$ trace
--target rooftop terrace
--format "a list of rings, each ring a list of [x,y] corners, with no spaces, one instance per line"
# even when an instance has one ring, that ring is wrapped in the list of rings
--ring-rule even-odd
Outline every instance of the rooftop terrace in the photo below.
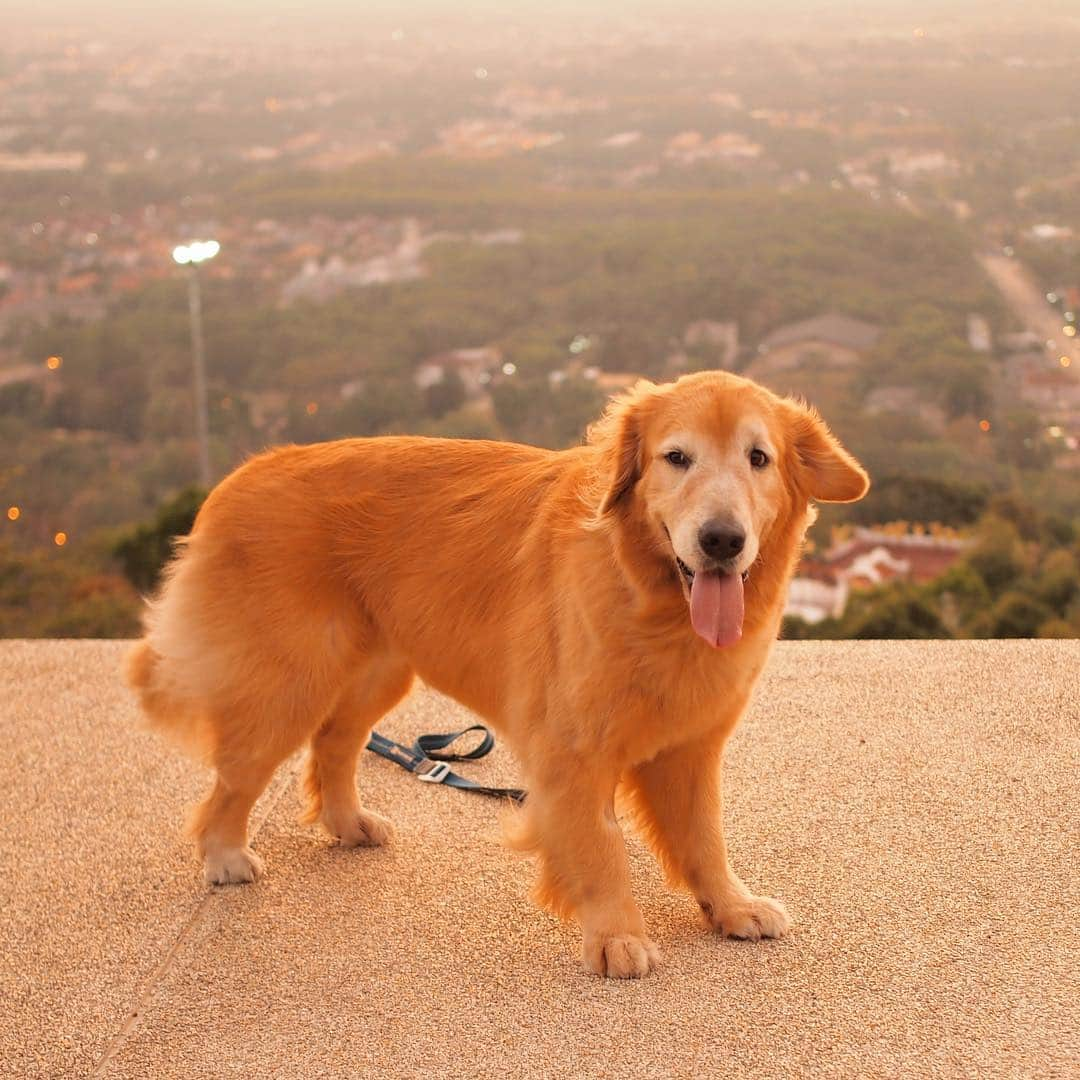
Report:
[[[0,761],[0,1073],[19,1077],[672,1076],[1075,1076],[1080,1074],[1079,642],[792,643],[780,645],[728,755],[727,820],[734,865],[753,887],[784,899],[796,923],[790,938],[761,945],[720,940],[701,931],[690,899],[670,892],[639,841],[630,841],[636,892],[664,961],[658,973],[638,983],[604,981],[583,973],[576,932],[535,909],[527,898],[530,868],[499,845],[497,805],[482,798],[417,782],[390,763],[366,754],[359,772],[369,805],[395,818],[397,841],[387,849],[342,851],[296,819],[295,771],[282,771],[256,810],[254,845],[267,861],[268,877],[253,887],[206,890],[180,828],[186,808],[201,795],[209,777],[140,727],[117,673],[123,643],[0,641],[2,757]],[[465,726],[462,710],[436,695],[420,691],[381,726],[395,738]],[[516,765],[502,746],[488,760],[461,770],[492,783],[513,783]]]

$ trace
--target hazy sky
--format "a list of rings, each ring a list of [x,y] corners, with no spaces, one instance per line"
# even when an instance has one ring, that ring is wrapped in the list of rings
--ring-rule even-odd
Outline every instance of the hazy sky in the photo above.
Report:
[[[32,0],[2,0],[0,17],[42,23],[89,16],[102,25],[114,20],[142,22],[182,21],[194,14],[226,17],[239,15],[266,19],[275,15],[313,20],[324,18],[346,19],[350,23],[394,17],[407,22],[433,14],[470,16],[481,15],[494,19],[526,16],[550,19],[602,15],[616,19],[637,15],[688,15],[710,18],[751,17],[768,23],[779,17],[824,17],[858,24],[871,20],[905,21],[977,16],[986,20],[1020,14],[1030,17],[1080,15],[1080,5],[1074,0],[1042,0],[1036,5],[1018,0],[934,0],[767,0],[618,0],[369,0],[196,0],[181,4],[159,4],[138,0],[54,0],[46,5]]]

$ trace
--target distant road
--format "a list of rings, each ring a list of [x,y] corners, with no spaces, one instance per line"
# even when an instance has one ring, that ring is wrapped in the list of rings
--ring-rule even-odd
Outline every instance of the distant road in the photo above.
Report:
[[[1069,372],[1080,379],[1080,339],[1067,337],[1062,331],[1065,322],[1060,312],[1047,302],[1045,296],[1022,263],[1015,259],[998,254],[977,254],[978,259],[1010,307],[1025,327],[1036,333],[1043,342],[1051,341],[1055,343],[1053,349],[1043,344],[1047,354],[1056,365],[1061,356],[1069,356],[1072,362]]]

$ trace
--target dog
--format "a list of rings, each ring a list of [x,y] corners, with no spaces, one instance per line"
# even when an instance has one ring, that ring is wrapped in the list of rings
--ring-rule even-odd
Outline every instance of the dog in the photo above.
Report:
[[[786,593],[816,501],[853,502],[868,491],[869,477],[810,407],[727,372],[701,372],[659,386],[643,380],[610,403],[581,446],[560,451],[489,441],[380,437],[274,449],[249,460],[212,490],[145,614],[145,635],[128,656],[127,677],[150,720],[214,766],[216,782],[190,823],[209,884],[249,882],[263,871],[247,840],[248,813],[280,763],[306,743],[306,815],[346,846],[382,845],[393,835],[389,821],[361,805],[356,786],[357,759],[377,721],[407,694],[416,676],[482,716],[507,738],[523,767],[528,796],[510,841],[536,857],[539,904],[579,923],[586,969],[610,977],[644,977],[659,961],[631,892],[627,853],[613,806],[617,788],[673,884],[691,891],[711,929],[739,939],[777,938],[790,928],[783,904],[752,892],[728,865],[721,816],[721,756],[777,636]]]

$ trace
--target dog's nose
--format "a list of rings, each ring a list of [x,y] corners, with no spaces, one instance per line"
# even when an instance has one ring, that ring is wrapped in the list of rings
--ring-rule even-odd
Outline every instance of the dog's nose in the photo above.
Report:
[[[714,520],[705,523],[701,528],[698,535],[699,545],[707,557],[717,560],[726,560],[739,554],[744,548],[746,537],[742,529],[729,523]]]

